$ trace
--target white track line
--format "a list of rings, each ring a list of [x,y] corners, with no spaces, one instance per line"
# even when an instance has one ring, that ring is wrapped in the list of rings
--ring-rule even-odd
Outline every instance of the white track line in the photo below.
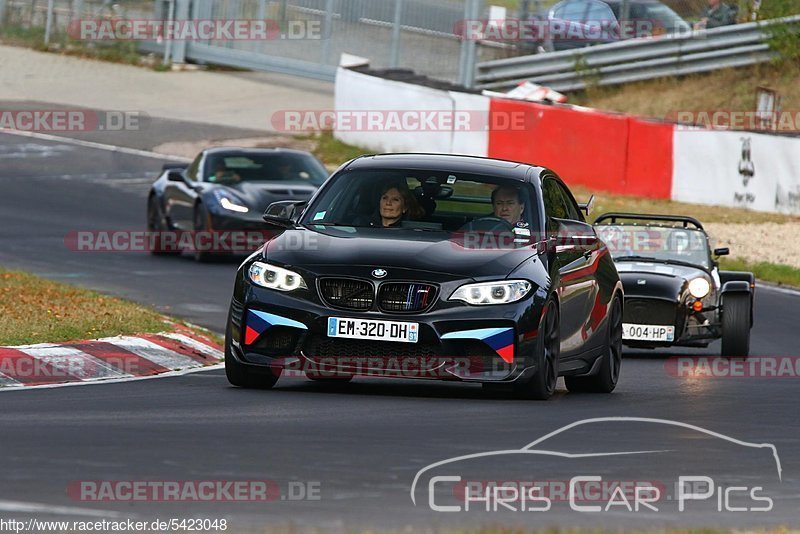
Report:
[[[4,128],[0,128],[0,133],[5,134],[56,142],[89,148],[97,149],[137,156],[169,160],[186,163],[192,160],[186,158],[137,149],[122,147],[106,144],[35,132],[29,132]]]
[[[120,517],[124,515],[114,511],[99,510],[76,507],[55,506],[51,504],[44,504],[14,501],[0,500],[0,511],[7,512],[25,513],[66,515],[100,517]]]
[[[96,379],[84,381],[30,386],[16,386],[0,387],[0,394],[15,391],[28,391],[42,389],[53,389],[65,387],[87,386],[96,385],[128,382],[182,376],[200,372],[224,369],[224,363],[220,363],[215,365],[185,369],[178,371],[165,372],[160,374],[147,376],[136,376],[128,378],[102,379]],[[1,502],[0,500],[0,511],[2,511]]]

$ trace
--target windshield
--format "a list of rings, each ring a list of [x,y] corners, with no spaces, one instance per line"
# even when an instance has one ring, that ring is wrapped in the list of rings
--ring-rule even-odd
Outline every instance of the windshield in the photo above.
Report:
[[[327,186],[306,212],[302,223],[306,225],[362,227],[440,232],[446,234],[465,232],[508,232],[519,238],[531,238],[533,222],[539,219],[535,212],[531,186],[516,181],[495,177],[470,174],[413,170],[405,171],[357,170],[340,174]]]
[[[599,237],[606,243],[615,261],[623,261],[640,259],[654,261],[677,261],[710,269],[710,258],[706,234],[698,230],[681,228],[630,225],[598,225],[596,229]]]
[[[310,154],[294,153],[259,154],[229,153],[231,154],[210,155],[206,163],[206,169],[203,177],[204,181],[229,185],[234,185],[241,182],[251,182],[260,181],[305,183],[310,185],[319,186],[327,179],[328,173],[322,164]]]

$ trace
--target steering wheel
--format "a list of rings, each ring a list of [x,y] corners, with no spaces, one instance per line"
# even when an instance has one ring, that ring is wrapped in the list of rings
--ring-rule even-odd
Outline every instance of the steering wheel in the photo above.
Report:
[[[466,225],[464,229],[468,231],[500,232],[514,232],[514,226],[505,219],[495,216],[486,216],[474,220]]]

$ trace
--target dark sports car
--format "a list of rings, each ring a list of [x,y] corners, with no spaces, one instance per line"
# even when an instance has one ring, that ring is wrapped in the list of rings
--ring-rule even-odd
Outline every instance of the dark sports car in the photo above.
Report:
[[[612,392],[617,382],[621,363],[623,292],[613,261],[566,186],[553,172],[543,168],[499,160],[447,155],[396,154],[360,157],[342,166],[308,203],[278,203],[270,207],[264,219],[283,230],[243,263],[236,276],[225,341],[227,379],[236,386],[272,388],[283,371],[296,370],[315,380],[347,381],[356,375],[459,380],[510,389],[527,398],[546,399],[554,392],[558,375],[564,375],[570,391]]]
[[[165,165],[163,173],[153,185],[148,198],[147,216],[148,228],[158,238],[151,250],[156,254],[179,254],[188,247],[199,261],[207,260],[216,254],[234,252],[249,254],[265,240],[259,237],[265,228],[262,218],[265,209],[273,202],[283,200],[308,200],[329,175],[324,166],[311,153],[286,149],[210,148],[202,152],[188,165]],[[247,238],[256,236],[254,247]],[[238,236],[230,232],[242,232]]]
[[[595,222],[598,234],[606,243],[611,251],[625,289],[624,342],[631,347],[650,348],[675,346],[706,347],[713,340],[722,338],[721,356],[746,357],[749,353],[750,333],[753,322],[754,275],[747,272],[720,271],[715,258],[729,254],[728,248],[710,249],[708,237],[699,221],[691,217],[636,214],[610,213],[599,216]]]

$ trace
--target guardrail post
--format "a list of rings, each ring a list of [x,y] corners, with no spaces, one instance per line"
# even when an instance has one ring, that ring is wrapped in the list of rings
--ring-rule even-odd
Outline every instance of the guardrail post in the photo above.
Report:
[[[6,0],[0,0],[0,26],[1,26],[5,23],[6,7]]]
[[[466,29],[469,25],[470,12],[471,12],[470,0],[466,0],[464,8],[464,18],[461,25],[463,35],[459,36],[461,38],[461,42],[459,60],[459,72],[458,83],[461,85],[465,85],[466,66],[467,58],[467,49],[468,41],[471,37],[469,33]]]
[[[462,41],[460,61],[459,83],[471,89],[474,85],[476,72],[477,45],[476,36],[472,35],[465,29],[470,27],[469,21],[478,20],[480,17],[483,6],[483,0],[466,0],[465,5],[465,20],[462,26],[465,30],[465,34]]]
[[[266,0],[259,0],[258,3],[257,14],[256,18],[262,21],[266,19]]]
[[[163,63],[165,65],[169,65],[171,61],[172,50],[173,46],[173,41],[167,33],[165,36],[165,45]],[[169,0],[167,19],[166,20],[171,23],[175,18],[175,0]]]
[[[397,68],[400,63],[400,52],[401,32],[402,20],[403,0],[395,0],[394,26],[393,27],[390,61],[390,68]]]
[[[625,33],[623,38],[628,38],[632,36],[628,35],[630,31],[630,0],[622,0],[621,6],[620,10],[619,21]]]
[[[82,18],[83,4],[83,0],[73,0],[71,10],[71,19],[75,20],[79,20]]]
[[[325,17],[323,33],[323,41],[321,51],[321,64],[326,65],[330,64],[332,29],[334,10],[334,0],[326,0],[325,7]]]
[[[44,38],[44,42],[45,46],[49,45],[50,36],[52,29],[54,10],[54,0],[48,0],[47,8],[46,21],[45,33]]]
[[[186,51],[187,43],[185,39],[173,42],[171,62],[174,64],[181,64],[185,63]],[[190,18],[190,0],[176,0],[174,11],[174,19],[185,21]]]

